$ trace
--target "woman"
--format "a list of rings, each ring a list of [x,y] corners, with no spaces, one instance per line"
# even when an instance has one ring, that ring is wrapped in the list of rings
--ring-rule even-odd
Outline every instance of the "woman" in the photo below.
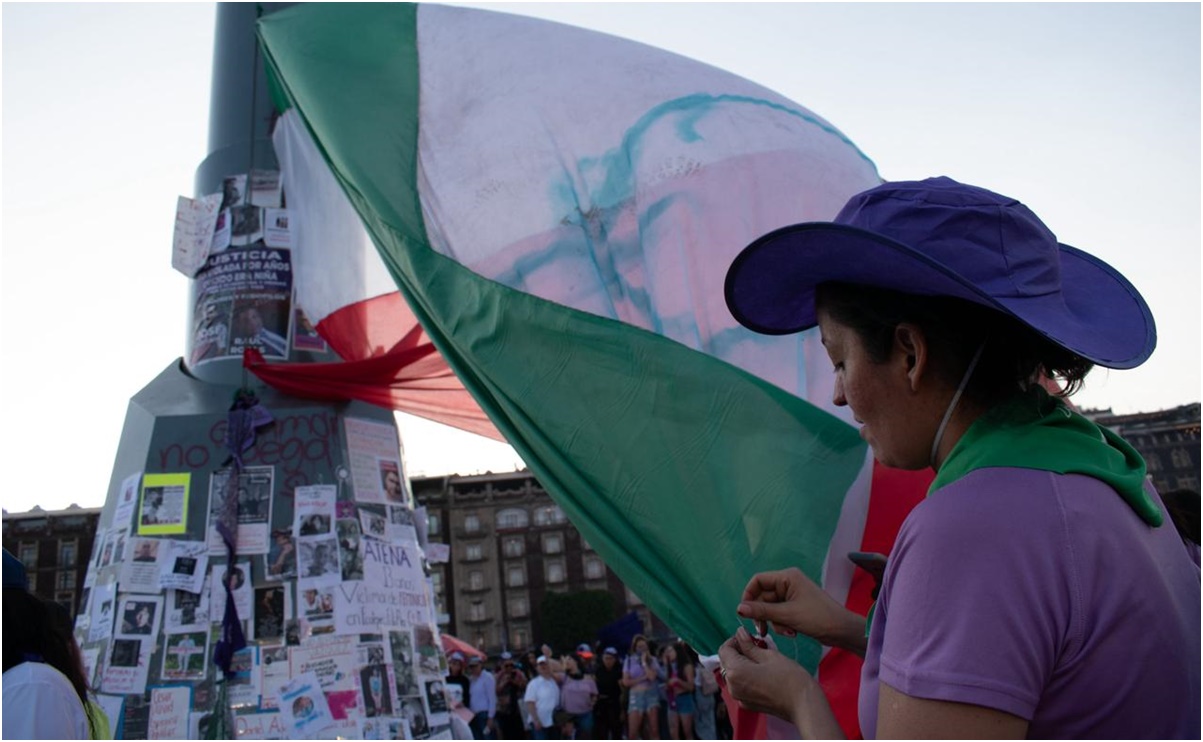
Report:
[[[666,699],[668,731],[670,739],[694,739],[693,718],[695,709],[693,692],[695,687],[695,670],[693,665],[688,659],[688,654],[680,650],[678,644],[667,644],[662,651],[661,661],[664,693]]]
[[[659,739],[659,701],[656,682],[660,667],[650,652],[647,639],[642,635],[637,635],[632,639],[629,655],[624,659],[622,685],[628,689],[628,740],[639,739],[645,715],[649,726],[650,739]]]
[[[42,600],[28,592],[28,580],[23,564],[5,549],[3,555],[3,680],[3,704],[8,710],[3,716],[2,736],[6,739],[95,739],[100,727],[90,716],[87,682],[78,648],[64,624]]]
[[[598,690],[593,676],[585,674],[582,669],[583,663],[577,655],[565,655],[562,659],[564,670],[564,677],[560,684],[560,699],[562,710],[572,717],[561,729],[564,739],[591,739],[594,725],[593,709],[598,697]]]
[[[757,332],[781,334],[817,327],[835,369],[834,405],[849,407],[876,459],[890,467],[937,470],[928,498],[911,512],[897,537],[869,623],[844,609],[796,569],[758,574],[748,583],[738,613],[788,636],[798,633],[865,655],[859,702],[860,728],[865,737],[1200,737],[1199,574],[1146,481],[1144,462],[1131,446],[1043,391],[1042,378],[1060,378],[1074,392],[1093,364],[1129,369],[1149,358],[1156,338],[1152,315],[1135,289],[1111,267],[1058,241],[1030,210],[1012,199],[941,177],[920,182],[889,183],[855,196],[832,223],[793,225],[758,239],[735,260],[727,276],[726,299],[738,321]],[[741,630],[719,650],[731,692],[743,705],[791,720],[805,737],[842,737],[818,684],[802,668]]]

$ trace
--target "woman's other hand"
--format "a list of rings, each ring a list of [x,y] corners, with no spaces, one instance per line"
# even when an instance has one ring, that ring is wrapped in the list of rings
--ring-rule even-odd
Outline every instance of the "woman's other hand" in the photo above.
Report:
[[[852,651],[863,656],[866,643],[864,618],[844,608],[797,568],[759,573],[750,580],[743,593],[742,600],[737,609],[738,616],[754,620],[760,634],[766,633],[765,625],[770,624],[777,633],[792,637],[799,633],[813,638],[823,644]]]

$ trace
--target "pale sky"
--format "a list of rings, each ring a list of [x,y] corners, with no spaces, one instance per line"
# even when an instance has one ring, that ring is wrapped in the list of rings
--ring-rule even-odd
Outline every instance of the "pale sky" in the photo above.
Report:
[[[859,146],[891,181],[943,174],[1017,197],[1042,217],[1062,241],[1096,254],[1122,271],[1147,298],[1159,326],[1159,347],[1150,361],[1136,371],[1095,371],[1076,403],[1128,412],[1162,409],[1200,400],[1200,13],[1199,4],[563,4],[489,4],[492,9],[544,17],[649,43],[726,69],[775,90],[829,120]],[[169,266],[176,196],[193,194],[194,174],[206,153],[215,6],[211,4],[4,4],[3,8],[3,227],[0,257],[0,403],[6,427],[2,463],[8,475],[0,504],[10,512],[103,504],[129,399],[184,352],[188,280]],[[512,470],[521,461],[508,446],[401,415],[410,473],[438,474]]]

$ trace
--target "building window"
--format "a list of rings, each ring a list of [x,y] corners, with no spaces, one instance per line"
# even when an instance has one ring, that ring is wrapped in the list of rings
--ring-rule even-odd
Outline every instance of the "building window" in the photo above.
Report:
[[[564,582],[566,580],[565,567],[562,560],[548,560],[546,563],[546,578],[549,583],[555,584]]]
[[[521,566],[512,566],[507,569],[506,578],[506,584],[510,587],[520,587],[526,585],[525,574],[525,569]]]
[[[72,539],[68,541],[60,541],[58,566],[61,568],[73,568],[76,566],[77,546],[77,540]]]
[[[37,593],[37,572],[27,572],[28,588],[30,593]]]
[[[481,529],[481,523],[478,515],[474,514],[467,514],[464,519],[464,528],[467,533],[478,533]]]
[[[469,589],[474,590],[479,590],[484,588],[484,573],[478,570],[469,572],[468,577]]]
[[[520,650],[527,647],[529,643],[529,631],[524,628],[516,628],[511,630],[511,641],[514,647]]]
[[[561,508],[555,505],[551,505],[536,509],[534,517],[535,526],[546,526],[565,522],[566,518]]]
[[[76,574],[75,570],[65,570],[57,572],[56,583],[56,590],[73,590],[76,583]]]
[[[465,547],[465,560],[470,561],[478,561],[483,559],[483,552],[481,544],[477,543],[478,544],[470,544]]]
[[[1161,467],[1161,462],[1158,454],[1150,452],[1145,456],[1147,469],[1150,472],[1160,471]]]
[[[1179,468],[1183,468],[1191,466],[1191,459],[1189,454],[1185,449],[1177,448],[1171,451],[1171,454],[1174,467]]]
[[[601,579],[605,577],[605,567],[604,563],[601,559],[594,557],[589,557],[584,560],[584,570],[586,579]]]
[[[440,519],[438,514],[434,513],[428,513],[427,517],[428,535],[437,535],[440,531]]]
[[[21,543],[19,549],[19,559],[25,565],[27,569],[33,569],[37,567],[38,546],[37,543]]]
[[[484,603],[481,601],[474,601],[470,604],[469,611],[469,619],[475,621],[482,621],[487,619]]]
[[[525,528],[529,525],[529,517],[525,509],[512,508],[499,511],[497,515],[497,527],[500,529]]]
[[[524,537],[509,537],[503,540],[504,555],[511,558],[523,556],[525,549]]]
[[[549,533],[543,535],[542,540],[543,552],[546,554],[557,554],[563,552],[563,537],[561,533]]]
[[[1177,478],[1178,488],[1183,489],[1198,490],[1199,486],[1199,479],[1195,476],[1181,476]]]
[[[520,618],[526,617],[529,612],[529,604],[528,599],[524,596],[515,596],[508,599],[508,609],[511,617]]]
[[[443,575],[441,570],[432,570],[431,577],[433,591],[436,596],[440,596],[444,593],[443,580]]]

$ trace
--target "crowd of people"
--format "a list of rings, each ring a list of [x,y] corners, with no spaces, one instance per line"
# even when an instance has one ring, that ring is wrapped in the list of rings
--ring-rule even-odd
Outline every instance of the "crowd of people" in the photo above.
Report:
[[[701,669],[696,652],[683,641],[657,643],[639,634],[620,652],[615,646],[595,647],[581,643],[573,652],[556,655],[548,644],[518,656],[505,652],[493,659],[456,652],[449,653],[447,683],[461,686],[463,704],[472,714],[469,726],[475,739],[731,739],[732,731],[714,674]]]

